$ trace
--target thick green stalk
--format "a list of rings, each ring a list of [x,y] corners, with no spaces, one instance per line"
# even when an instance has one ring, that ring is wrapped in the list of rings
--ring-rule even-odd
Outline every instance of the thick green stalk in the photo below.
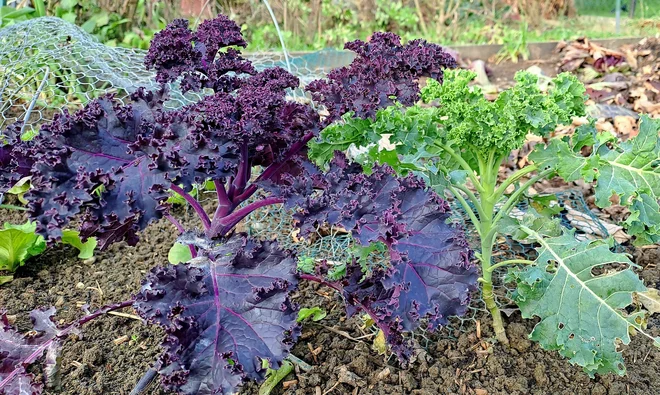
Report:
[[[493,327],[497,340],[505,345],[509,344],[504,327],[501,313],[495,301],[493,290],[492,273],[494,272],[490,269],[492,265],[492,253],[497,232],[494,231],[496,225],[493,220],[496,201],[494,201],[495,181],[490,179],[481,181],[485,192],[481,197],[482,209],[485,215],[481,220],[481,250],[480,259],[482,267],[482,296],[487,308],[491,314],[493,321]]]

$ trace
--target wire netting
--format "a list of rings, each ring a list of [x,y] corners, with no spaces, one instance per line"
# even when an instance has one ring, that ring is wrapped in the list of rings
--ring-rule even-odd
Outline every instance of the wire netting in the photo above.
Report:
[[[155,88],[154,73],[145,70],[143,64],[144,50],[107,47],[78,27],[58,18],[44,17],[16,24],[0,30],[0,130],[19,120],[25,120],[25,134],[37,133],[39,125],[52,119],[54,114],[65,109],[74,110],[91,100],[107,93],[114,93],[116,98],[123,100],[139,87]],[[256,211],[245,223],[246,231],[252,236],[263,239],[278,239],[283,247],[297,250],[299,255],[340,265],[349,261],[352,257],[353,239],[345,230],[320,226],[314,234],[301,238],[296,232],[291,211],[280,207],[270,207]],[[350,63],[353,55],[342,51],[325,50],[314,53],[289,57],[288,65],[282,53],[259,53],[247,54],[258,69],[276,66],[287,67],[305,83],[324,76],[330,69]],[[606,228],[588,206],[579,191],[568,191],[557,195],[557,202],[583,214],[583,224],[576,233],[601,237],[609,236]],[[520,258],[533,260],[535,253],[533,246],[500,237],[494,259],[499,260]],[[171,98],[167,105],[174,107],[180,106],[198,98],[196,95],[181,95],[173,85]],[[478,248],[477,237],[470,229],[466,216],[455,206],[456,215],[454,221],[464,225],[474,249]],[[460,329],[483,309],[483,302],[476,295],[467,316],[461,319]],[[565,207],[560,214],[565,227],[573,228],[573,222],[567,218]],[[374,264],[382,263],[385,258],[375,253],[372,257]],[[502,279],[504,271],[497,271],[497,284],[507,286]],[[517,209],[523,212],[528,206],[524,201]],[[506,306],[508,301],[500,296],[500,305]],[[291,91],[291,97],[302,93]]]
[[[106,46],[78,27],[59,18],[43,17],[15,24],[0,30],[0,129],[19,120],[25,120],[25,132],[34,134],[40,124],[52,119],[54,114],[65,109],[74,110],[90,100],[108,93],[114,93],[116,98],[122,101],[138,87],[155,88],[154,73],[145,69],[142,62],[147,51]],[[319,53],[290,57],[289,67],[294,74],[300,77],[303,84],[325,75],[328,69],[350,61],[350,55],[337,51],[323,51]],[[287,67],[283,53],[255,53],[245,55],[253,61],[257,69],[276,66]],[[172,86],[171,98],[167,105],[175,108],[199,97],[193,94],[181,95],[176,86]],[[295,97],[300,92],[291,92]]]

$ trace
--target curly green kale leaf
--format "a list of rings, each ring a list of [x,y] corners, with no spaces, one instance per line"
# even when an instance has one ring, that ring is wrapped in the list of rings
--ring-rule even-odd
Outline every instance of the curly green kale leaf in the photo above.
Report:
[[[557,350],[572,363],[583,367],[590,376],[612,372],[626,374],[621,352],[617,350],[619,343],[630,344],[629,328],[633,328],[648,337],[642,330],[645,311],[628,314],[624,311],[633,301],[632,293],[647,290],[638,277],[629,267],[621,270],[607,270],[604,265],[632,265],[626,255],[613,253],[603,241],[577,241],[572,233],[567,232],[558,237],[545,238],[531,228],[522,228],[541,245],[537,249],[539,255],[534,264],[520,270],[512,271],[511,276],[517,281],[517,288],[513,296],[524,318],[540,317],[541,321],[536,326],[530,336],[532,340],[538,341],[544,349]],[[655,338],[655,345],[660,344]]]
[[[422,91],[421,97],[425,102],[439,101],[441,116],[447,117],[442,126],[447,130],[447,137],[487,157],[490,152],[507,153],[521,147],[528,133],[544,135],[553,130],[559,124],[570,123],[571,117],[584,115],[585,87],[571,74],[561,74],[552,80],[551,87],[547,93],[542,92],[538,85],[538,76],[528,72],[518,72],[515,77],[516,84],[511,88],[504,91],[493,102],[486,100],[480,88],[468,85],[477,74],[466,70],[446,70],[443,85],[431,80]]]

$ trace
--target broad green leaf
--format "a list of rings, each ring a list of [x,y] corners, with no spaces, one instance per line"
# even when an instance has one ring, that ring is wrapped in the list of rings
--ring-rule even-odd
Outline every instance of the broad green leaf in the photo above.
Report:
[[[352,113],[348,113],[343,116],[341,121],[333,124],[327,127],[320,133],[320,137],[316,140],[311,141],[308,145],[309,148],[308,155],[315,163],[321,167],[325,166],[334,156],[334,151],[345,151],[353,144],[357,147],[365,147],[370,144],[377,143],[380,137],[373,133],[372,124],[373,120],[365,119],[353,118]]]
[[[13,272],[29,258],[40,254],[46,249],[46,243],[43,237],[35,233],[36,231],[36,223],[29,222],[21,225],[4,224],[4,229],[0,230],[0,270],[5,270]]]
[[[7,283],[12,281],[14,277],[12,276],[14,275],[3,275],[5,276],[0,276],[0,285]]]
[[[62,0],[59,2],[59,6],[61,9],[69,11],[74,9],[78,3],[77,0]]]
[[[79,250],[78,258],[83,259],[88,259],[93,257],[95,249],[97,245],[97,240],[93,237],[89,238],[86,242],[82,242],[79,232],[74,230],[64,230],[62,234],[61,241],[63,244],[67,244],[72,246]]]
[[[511,236],[513,240],[524,241],[530,237],[530,233],[524,230],[523,227],[528,228],[543,236],[559,236],[563,230],[559,219],[552,219],[542,215],[531,207],[523,214],[522,218],[514,218],[510,216],[503,217],[498,224],[498,231],[503,234]]]
[[[579,153],[575,153],[567,141],[562,139],[552,139],[547,146],[537,145],[534,151],[529,155],[529,159],[533,161],[536,165],[542,168],[551,168],[555,170],[559,176],[569,183],[585,177],[584,169],[587,168],[589,158],[583,157]],[[589,164],[595,165],[592,160]]]
[[[631,214],[624,224],[631,235],[635,236],[635,244],[639,245],[657,243],[660,239],[660,218],[658,202],[660,194],[660,121],[642,115],[638,135],[622,143],[617,143],[610,133],[597,133],[593,125],[582,125],[570,139],[554,139],[545,147],[538,145],[529,157],[539,168],[551,168],[567,181],[574,181],[581,178],[588,182],[597,181],[594,187],[596,204],[600,207],[607,207],[612,204],[611,197],[617,196],[621,204],[629,207]],[[586,145],[593,145],[592,155],[583,158],[579,150]]]
[[[562,207],[558,201],[557,195],[553,194],[548,195],[534,195],[528,197],[530,206],[536,210],[542,216],[550,218],[558,214],[562,211]]]
[[[86,32],[90,34],[94,31],[97,25],[96,20],[93,18],[91,18],[81,25],[81,28]]]
[[[192,255],[189,246],[176,242],[170,249],[168,253],[168,260],[171,264],[175,264],[186,263],[192,259]]]
[[[297,322],[301,322],[310,317],[312,321],[316,322],[321,320],[326,317],[327,314],[326,311],[317,306],[312,308],[300,308],[298,315]]]
[[[583,367],[590,376],[612,372],[625,375],[625,368],[621,354],[617,349],[619,344],[630,344],[629,329],[633,328],[647,336],[642,330],[645,311],[628,314],[625,310],[633,301],[633,292],[644,292],[646,288],[638,277],[629,267],[632,263],[625,254],[612,253],[604,242],[577,241],[572,233],[568,232],[559,237],[545,238],[531,229],[523,227],[540,245],[537,249],[539,255],[534,264],[519,270],[511,271],[518,284],[513,296],[524,318],[540,317],[540,321],[535,327],[529,338],[539,342],[542,347],[549,350],[557,350],[572,363]],[[610,264],[629,266],[624,269],[612,270]]]
[[[624,204],[632,197],[645,192],[657,199],[660,198],[660,139],[658,135],[660,128],[660,120],[654,120],[643,114],[640,124],[638,135],[603,153],[599,152],[600,156],[598,171],[598,182],[595,188],[596,203],[601,207],[606,207],[611,204],[609,200],[612,195],[618,195]]]
[[[64,20],[70,23],[75,24],[77,16],[75,12],[66,12],[60,17]]]
[[[640,245],[646,245],[660,242],[660,206],[656,198],[652,197],[647,194],[643,194],[634,200],[630,206],[630,214],[624,223],[628,233],[629,234],[636,237],[635,244]]]

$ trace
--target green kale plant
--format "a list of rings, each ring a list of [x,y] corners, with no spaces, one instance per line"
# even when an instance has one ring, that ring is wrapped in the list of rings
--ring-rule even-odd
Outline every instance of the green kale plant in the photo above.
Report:
[[[607,208],[615,198],[631,212],[624,224],[636,244],[657,243],[660,239],[660,147],[658,135],[660,121],[642,115],[638,136],[621,143],[611,134],[597,132],[592,123],[581,126],[570,137],[555,137],[551,134],[558,125],[571,123],[573,117],[585,115],[585,88],[573,75],[561,74],[550,81],[546,93],[539,86],[539,77],[527,72],[517,73],[514,87],[504,91],[493,101],[487,100],[479,88],[469,85],[476,74],[466,70],[446,70],[443,84],[430,80],[421,93],[422,102],[408,107],[398,104],[377,111],[373,117],[357,117],[351,112],[327,127],[310,147],[310,155],[321,167],[330,160],[335,150],[348,150],[367,171],[377,163],[387,163],[402,175],[412,173],[420,176],[438,192],[451,194],[467,214],[480,242],[480,251],[476,254],[481,266],[480,282],[483,300],[492,316],[497,341],[508,344],[501,314],[493,293],[493,273],[497,268],[510,267],[507,278],[518,286],[511,296],[518,305],[524,318],[540,317],[530,337],[546,349],[556,350],[590,374],[612,372],[624,374],[625,370],[618,345],[630,343],[630,333],[639,332],[650,338],[644,331],[646,312],[638,310],[632,314],[625,311],[633,301],[633,293],[646,291],[646,287],[631,269],[633,264],[625,254],[613,253],[605,241],[578,241],[572,232],[560,226],[558,220],[544,217],[531,208],[520,218],[510,217],[511,212],[537,182],[557,175],[569,183],[581,179],[593,185],[596,205]],[[497,238],[506,235],[535,244],[538,255],[535,260],[517,259],[494,262],[493,253]],[[499,169],[512,153],[522,147],[530,133],[544,138],[529,156],[531,163],[501,179]]]

